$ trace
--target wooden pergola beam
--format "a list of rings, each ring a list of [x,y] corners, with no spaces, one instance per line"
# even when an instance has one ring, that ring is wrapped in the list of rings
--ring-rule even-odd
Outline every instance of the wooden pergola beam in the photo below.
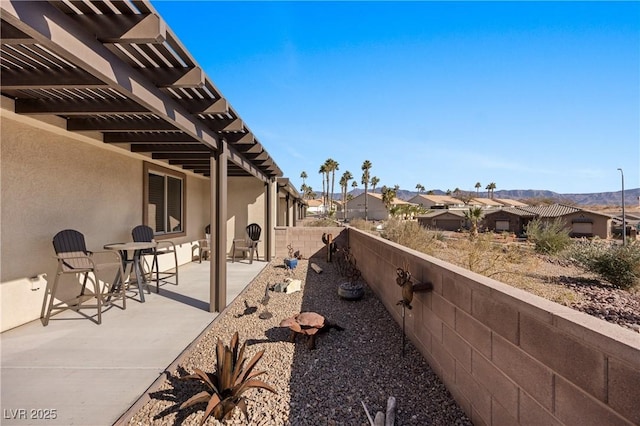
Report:
[[[21,114],[51,114],[67,116],[72,115],[105,114],[140,114],[149,113],[149,111],[137,103],[127,99],[80,99],[74,100],[66,99],[62,100],[58,99],[17,99],[15,102],[15,112]]]
[[[136,144],[131,146],[131,152],[143,152],[166,153],[172,153],[197,152],[208,153],[212,150],[201,144],[189,144],[185,145],[181,144],[175,145],[167,144],[163,145],[151,144]]]
[[[50,88],[61,89],[65,88],[69,89],[80,88],[100,88],[109,87],[104,82],[84,71],[79,69],[68,68],[60,69],[24,69],[17,71],[1,68],[0,75],[3,90],[20,90]]]
[[[174,126],[166,121],[158,119],[144,119],[140,117],[127,119],[113,118],[76,118],[75,117],[67,119],[67,130],[72,131],[89,131],[112,132],[135,131],[154,131],[177,130]]]
[[[205,86],[205,75],[202,69],[198,67],[190,67],[188,68],[183,68],[139,69],[140,73],[153,82],[154,85],[160,88],[200,88]]]
[[[229,106],[227,100],[223,98],[214,100],[204,99],[179,99],[176,101],[192,114],[203,114],[208,115],[227,114],[229,111]]]
[[[103,139],[104,143],[128,143],[132,144],[143,143],[191,143],[200,144],[200,141],[184,133],[178,132],[110,132],[104,134]]]
[[[97,36],[95,37],[103,43],[117,43],[122,44],[145,43],[163,43],[167,38],[167,27],[165,22],[156,14],[129,14],[111,15],[88,14],[84,15],[74,15],[73,19]]]

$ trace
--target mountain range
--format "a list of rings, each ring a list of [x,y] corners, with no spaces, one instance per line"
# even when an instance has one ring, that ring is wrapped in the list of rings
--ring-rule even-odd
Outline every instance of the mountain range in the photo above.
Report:
[[[622,191],[594,193],[572,194],[563,194],[547,190],[529,190],[498,190],[494,192],[494,198],[504,198],[524,201],[534,199],[537,201],[544,201],[587,206],[593,206],[597,205],[604,206],[620,206],[622,199]],[[633,189],[625,189],[625,206],[638,206],[640,203],[640,188]],[[397,197],[403,200],[408,200],[419,193],[414,191],[399,189],[397,192]],[[364,192],[363,189],[357,188],[348,192],[354,197]],[[446,192],[439,190],[434,190],[433,195],[445,195]],[[477,192],[479,197],[487,197],[486,191]],[[340,199],[340,194],[334,194],[334,199]],[[375,192],[380,193],[382,189],[376,188]],[[475,191],[469,191],[474,195]]]

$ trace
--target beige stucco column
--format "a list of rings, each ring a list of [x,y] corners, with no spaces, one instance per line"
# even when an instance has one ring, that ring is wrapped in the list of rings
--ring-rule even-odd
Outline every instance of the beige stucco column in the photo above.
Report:
[[[269,261],[275,256],[275,232],[277,208],[278,194],[277,182],[275,178],[271,178],[265,185],[266,189],[266,201],[265,205],[266,209],[265,216],[266,214],[266,231],[265,235],[266,239],[265,245],[266,251],[266,260]]]
[[[227,153],[225,144],[221,143],[220,149],[214,153],[210,158],[211,178],[211,192],[210,196],[211,202],[211,237],[212,249],[210,265],[210,297],[209,312],[221,312],[226,306],[226,253],[227,229],[226,231],[227,215],[227,188],[228,184],[227,173]]]

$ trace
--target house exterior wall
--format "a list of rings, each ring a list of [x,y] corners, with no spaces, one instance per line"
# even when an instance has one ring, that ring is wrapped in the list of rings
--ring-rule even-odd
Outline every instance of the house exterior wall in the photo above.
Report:
[[[227,225],[227,250],[229,255],[231,255],[231,248],[234,238],[246,238],[246,225],[253,223],[259,224],[262,228],[261,241],[258,245],[258,253],[262,255],[266,253],[265,249],[266,237],[265,239],[266,211],[266,194],[264,182],[252,177],[228,177],[228,201],[227,212],[228,216]]]
[[[418,223],[423,227],[439,229],[446,230],[457,230],[463,228],[465,224],[465,219],[453,214],[449,213],[444,213],[436,216],[428,217],[418,217]],[[443,229],[443,227],[438,225],[439,220],[441,224],[445,223],[447,226],[444,228],[454,228],[452,229]],[[455,228],[452,225],[454,220],[456,224]],[[451,224],[451,226],[447,225]]]
[[[54,281],[57,266],[52,245],[52,237],[62,229],[72,228],[84,233],[88,250],[101,251],[105,243],[131,241],[131,229],[142,222],[143,188],[143,158],[105,144],[86,135],[71,134],[64,129],[64,121],[50,118],[45,122],[14,114],[12,110],[2,109],[0,148],[1,171],[0,220],[1,242],[0,279],[1,327],[3,331],[39,318],[46,287]],[[209,180],[188,174],[186,179],[187,209],[186,235],[172,240],[177,246],[179,263],[189,262],[196,253],[192,241],[199,239],[208,220]],[[159,269],[169,268],[169,259],[163,259]]]
[[[368,220],[385,220],[389,218],[389,213],[380,199],[372,196],[367,195],[367,216]],[[349,219],[361,218],[365,218],[365,194],[363,193],[352,199],[347,202],[348,216]]]
[[[486,213],[484,217],[481,222],[481,226],[486,229],[490,231],[496,231],[496,221],[509,221],[509,228],[508,232],[511,232],[519,235],[523,234],[524,230],[524,221],[528,221],[529,219],[524,219],[521,217],[516,215],[501,211],[490,213]]]
[[[612,219],[608,217],[603,216],[584,211],[573,213],[563,216],[562,217],[566,222],[569,227],[575,219],[579,221],[585,219],[591,220],[593,224],[593,235],[603,239],[611,238],[611,225]]]
[[[415,280],[432,283],[434,288],[432,292],[414,294],[412,309],[405,312],[406,335],[423,355],[474,424],[617,425],[640,424],[640,405],[637,400],[640,377],[640,339],[637,333],[509,286],[353,228],[348,228],[348,241],[364,279],[400,327],[403,321],[401,308],[396,303],[401,297],[401,290],[396,284],[396,268],[407,263]]]

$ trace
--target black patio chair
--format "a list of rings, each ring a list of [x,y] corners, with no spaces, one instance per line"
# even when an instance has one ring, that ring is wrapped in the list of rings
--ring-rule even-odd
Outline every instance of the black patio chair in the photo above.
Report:
[[[253,261],[255,251],[256,260],[259,260],[258,247],[258,243],[260,242],[261,228],[259,224],[253,223],[246,226],[246,237],[242,239],[234,239],[232,245],[232,262],[235,262],[236,251],[239,251],[243,253],[243,257],[246,257],[246,253],[250,252],[250,263],[254,262]]]
[[[110,251],[92,252],[87,250],[83,233],[75,230],[68,229],[58,232],[53,238],[53,244],[58,264],[55,280],[46,293],[41,314],[43,325],[47,326],[53,311],[77,310],[88,308],[97,310],[97,323],[101,324],[102,307],[107,303],[111,304],[118,299],[122,299],[122,309],[126,309],[126,303],[124,279],[121,257],[118,252]],[[79,294],[75,297],[54,303],[60,289],[60,281],[66,275],[74,275],[83,280]],[[102,288],[99,276],[103,271],[114,270],[115,276],[110,283],[105,282]],[[94,291],[86,295],[86,287],[91,275]],[[96,305],[87,305],[82,302],[96,297]],[[72,293],[67,287],[77,285],[79,281],[69,285],[65,282],[65,293]],[[110,262],[98,262],[98,257],[105,257]]]
[[[160,281],[167,282],[167,280],[175,275],[175,285],[178,285],[178,270],[177,251],[173,242],[166,240],[156,242],[158,247],[154,248],[141,250],[140,256],[153,256],[152,264],[147,273],[150,281],[155,270],[156,278],[156,289],[159,293],[159,285]],[[134,242],[155,242],[155,236],[152,228],[146,225],[139,225],[132,229],[132,235]],[[168,271],[159,272],[159,268],[158,255],[173,254],[174,262],[174,272]]]

